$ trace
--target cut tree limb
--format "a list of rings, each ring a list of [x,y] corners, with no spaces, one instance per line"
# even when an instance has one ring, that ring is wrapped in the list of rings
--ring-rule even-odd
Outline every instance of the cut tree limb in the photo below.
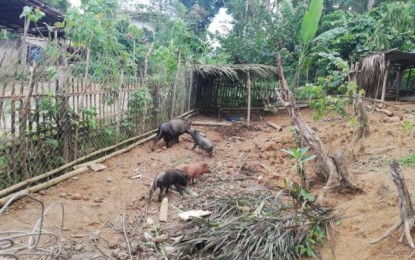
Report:
[[[386,109],[375,108],[374,110],[377,112],[380,112],[386,114],[387,116],[392,117],[394,115],[393,112],[390,111]]]
[[[160,206],[159,221],[163,222],[167,222],[168,216],[168,205],[169,207],[168,199],[166,196],[162,201]]]
[[[267,124],[274,128],[278,131],[282,131],[282,127],[276,124],[269,121],[267,121]]]
[[[415,221],[415,212],[411,200],[410,195],[406,186],[404,177],[401,173],[400,168],[396,161],[390,162],[390,176],[395,184],[397,188],[399,198],[400,218],[394,225],[393,227],[386,232],[384,236],[383,236],[368,243],[373,244],[383,241],[401,226],[403,226],[403,231],[399,240],[399,242],[402,242],[404,238],[405,238],[411,248],[415,248],[413,240],[410,233],[414,225]]]

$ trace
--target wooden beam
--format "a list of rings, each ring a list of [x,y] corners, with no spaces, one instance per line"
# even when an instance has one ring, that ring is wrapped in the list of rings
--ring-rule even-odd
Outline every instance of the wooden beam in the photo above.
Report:
[[[388,80],[389,75],[390,61],[391,60],[387,60],[384,77],[382,89],[382,92],[381,101],[385,101],[386,88]]]
[[[400,90],[400,86],[403,75],[403,71],[402,67],[399,67],[398,69],[396,81],[395,80],[397,88],[396,96],[395,100],[398,101],[399,101]]]
[[[248,69],[247,76],[247,80],[248,94],[247,92],[248,97],[247,106],[248,104],[247,115],[247,123],[248,127],[250,125],[251,109],[251,82],[250,73]]]

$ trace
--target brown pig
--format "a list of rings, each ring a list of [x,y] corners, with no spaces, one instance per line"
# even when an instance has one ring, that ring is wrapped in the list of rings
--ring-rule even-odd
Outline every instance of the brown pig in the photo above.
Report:
[[[196,162],[194,163],[186,164],[182,164],[178,165],[175,169],[180,170],[186,173],[189,181],[189,179],[192,179],[192,184],[194,184],[194,179],[205,173],[211,173],[211,171],[207,163],[205,162]]]

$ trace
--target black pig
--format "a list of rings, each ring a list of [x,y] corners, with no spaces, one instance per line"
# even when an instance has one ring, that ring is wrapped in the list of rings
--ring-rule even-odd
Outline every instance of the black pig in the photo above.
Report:
[[[179,136],[185,133],[191,134],[191,130],[190,129],[191,125],[191,121],[185,120],[186,119],[181,119],[177,118],[179,119],[173,119],[167,122],[162,123],[158,128],[157,133],[153,140],[153,144],[152,149],[154,152],[154,148],[158,141],[159,141],[162,137],[165,142],[167,147],[169,148],[174,143],[179,142]]]
[[[200,132],[196,130],[195,130],[191,133],[194,142],[194,146],[192,149],[192,150],[198,146],[209,154],[209,156],[212,156],[213,152],[213,145],[211,141],[204,137],[200,135]]]
[[[151,201],[153,193],[157,188],[160,188],[159,199],[161,202],[164,189],[166,194],[167,194],[170,187],[170,186],[174,185],[181,195],[183,195],[183,192],[184,188],[182,188],[187,186],[187,177],[186,173],[180,170],[174,169],[171,170],[168,170],[160,172],[156,175],[151,186],[150,192],[149,195],[149,202]]]

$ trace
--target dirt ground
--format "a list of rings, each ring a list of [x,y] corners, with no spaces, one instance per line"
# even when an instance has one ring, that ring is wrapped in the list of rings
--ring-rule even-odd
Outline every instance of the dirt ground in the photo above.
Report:
[[[138,255],[138,259],[158,259],[153,249],[138,243],[148,237],[154,224],[160,225],[159,232],[172,234],[180,220],[177,215],[178,210],[189,210],[187,202],[193,198],[186,194],[182,199],[175,191],[168,194],[170,205],[168,222],[164,223],[158,221],[159,203],[157,199],[158,191],[146,210],[149,186],[157,172],[174,167],[179,164],[200,161],[208,161],[213,173],[204,175],[195,184],[188,187],[207,203],[214,198],[227,194],[235,195],[242,191],[262,186],[273,187],[281,185],[285,177],[294,177],[293,162],[281,149],[295,147],[289,120],[284,110],[277,115],[263,114],[253,116],[254,122],[249,129],[237,122],[230,127],[208,127],[196,126],[192,128],[200,130],[216,145],[212,159],[199,149],[191,150],[193,144],[189,135],[180,136],[180,143],[166,150],[161,139],[155,152],[151,151],[149,142],[127,153],[104,162],[107,168],[99,172],[87,172],[32,196],[44,201],[45,207],[58,202],[64,205],[63,259],[107,259],[106,255],[118,255],[118,259],[126,259],[127,246],[124,236],[123,227],[129,231],[130,249]],[[334,237],[330,237],[321,252],[324,259],[407,259],[413,252],[406,243],[398,243],[400,232],[375,245],[369,245],[369,241],[382,236],[399,218],[397,191],[388,174],[388,162],[415,152],[413,136],[404,132],[401,125],[404,120],[415,120],[400,110],[391,109],[397,117],[389,117],[377,112],[370,112],[370,136],[363,142],[363,148],[348,158],[351,179],[366,192],[360,195],[342,194],[330,194],[328,200],[343,217],[340,225],[335,226]],[[350,146],[356,127],[350,124],[349,120],[335,115],[326,117],[319,121],[314,121],[308,108],[300,112],[322,139],[327,150],[332,154],[340,147]],[[40,208],[36,202],[25,198],[12,204],[0,218],[0,233],[12,230],[30,230],[39,218]],[[55,232],[61,220],[60,208],[53,208],[44,220],[45,227]],[[415,201],[415,170],[411,167],[402,167],[412,199]],[[312,191],[316,196],[323,185],[316,181],[310,167],[307,172],[314,178]],[[191,118],[196,121],[224,121],[215,117],[199,116]],[[284,127],[280,133],[267,125],[268,120]],[[415,105],[399,103],[398,106],[415,111]],[[144,224],[138,224],[138,220],[143,218],[146,212],[148,217]]]

